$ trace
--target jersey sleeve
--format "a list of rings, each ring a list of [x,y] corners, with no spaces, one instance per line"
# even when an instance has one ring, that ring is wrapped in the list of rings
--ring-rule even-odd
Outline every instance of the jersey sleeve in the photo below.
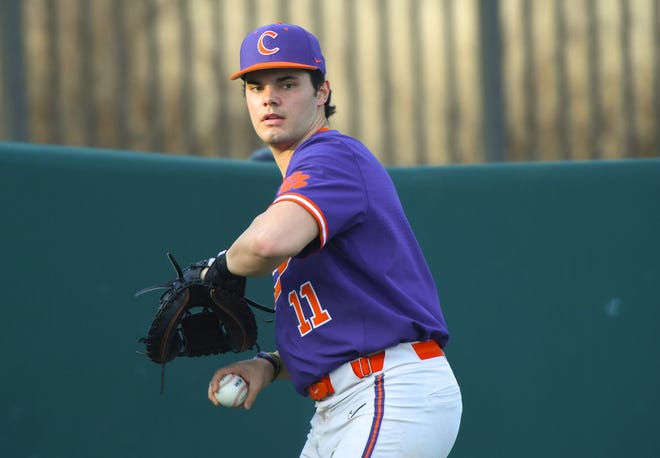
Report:
[[[295,153],[286,176],[273,202],[288,201],[297,203],[313,216],[319,228],[319,238],[303,251],[302,255],[306,255],[321,248],[336,235],[361,222],[368,207],[368,201],[362,177],[349,145],[343,145],[341,141],[325,142],[318,145],[309,145]]]

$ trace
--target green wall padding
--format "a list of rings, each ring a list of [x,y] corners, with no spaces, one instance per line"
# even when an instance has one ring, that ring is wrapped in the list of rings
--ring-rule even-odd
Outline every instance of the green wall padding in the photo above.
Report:
[[[306,436],[314,402],[297,396],[287,382],[278,382],[261,394],[252,411],[216,409],[206,399],[206,386],[216,367],[248,355],[230,354],[212,358],[178,359],[166,366],[164,396],[159,395],[161,368],[137,353],[156,308],[158,293],[134,298],[134,291],[174,276],[165,253],[170,250],[182,264],[208,257],[225,248],[270,202],[281,179],[274,164],[180,156],[0,142],[1,268],[3,331],[0,335],[2,366],[0,406],[0,457],[118,457],[297,456]],[[391,173],[435,277],[452,336],[447,352],[463,390],[464,420],[452,457],[659,457],[660,360],[655,353],[660,343],[660,160],[646,160],[392,168]],[[248,281],[248,296],[270,305],[272,294],[269,278]],[[269,315],[258,311],[261,347],[272,348],[273,334]]]

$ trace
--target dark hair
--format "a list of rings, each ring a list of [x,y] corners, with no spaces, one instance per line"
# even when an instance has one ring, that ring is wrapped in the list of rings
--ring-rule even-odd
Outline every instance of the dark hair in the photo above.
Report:
[[[310,70],[309,72],[314,89],[318,92],[318,91],[325,80],[325,75],[319,70]],[[336,106],[331,104],[331,89],[325,104],[325,113],[326,119],[333,115],[336,111]]]
[[[325,80],[324,74],[319,70],[308,70],[314,90],[318,93],[318,91]],[[331,104],[331,90],[328,95],[328,98],[325,103],[325,113],[326,119],[333,115],[336,111],[336,106]],[[245,96],[246,83],[245,76],[241,77],[243,84],[243,95]]]

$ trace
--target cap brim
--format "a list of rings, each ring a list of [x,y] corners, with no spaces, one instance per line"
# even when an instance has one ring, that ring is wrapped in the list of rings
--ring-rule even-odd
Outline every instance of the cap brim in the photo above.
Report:
[[[230,80],[234,80],[241,77],[246,74],[250,72],[261,70],[274,69],[281,69],[290,68],[297,69],[318,70],[320,67],[300,64],[296,63],[288,62],[267,62],[254,65],[241,70],[241,71],[235,73],[230,76]]]

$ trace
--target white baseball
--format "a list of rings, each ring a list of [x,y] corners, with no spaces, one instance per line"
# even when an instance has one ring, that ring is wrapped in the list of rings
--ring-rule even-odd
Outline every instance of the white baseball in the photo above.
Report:
[[[214,395],[220,404],[226,407],[238,407],[242,405],[246,398],[248,389],[248,386],[244,379],[238,375],[234,374],[227,374],[219,381],[219,390]]]

